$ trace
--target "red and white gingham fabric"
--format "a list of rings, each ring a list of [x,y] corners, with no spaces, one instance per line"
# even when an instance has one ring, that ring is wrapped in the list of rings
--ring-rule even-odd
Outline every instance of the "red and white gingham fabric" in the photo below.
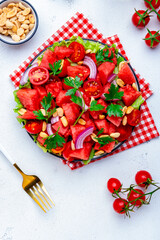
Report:
[[[45,42],[33,53],[11,74],[10,73],[10,77],[15,87],[19,86],[21,76],[27,67],[34,58],[43,50],[55,42],[70,38],[72,35],[79,36],[85,38],[97,40],[109,45],[116,44],[118,49],[120,53],[128,59],[121,43],[117,35],[111,36],[113,37],[104,38],[102,34],[94,27],[82,13],[77,13],[68,21],[55,33]],[[159,136],[158,132],[153,119],[146,102],[141,107],[142,116],[141,114],[141,120],[140,124],[136,127],[129,138],[124,144],[111,154],[107,156],[109,156],[120,152],[150,140],[151,139]],[[142,95],[145,100],[152,95],[152,91],[150,90],[149,85],[143,78],[141,78],[139,74],[136,74],[138,78]],[[84,166],[82,162],[70,162],[62,160],[64,164],[66,164],[73,170]]]

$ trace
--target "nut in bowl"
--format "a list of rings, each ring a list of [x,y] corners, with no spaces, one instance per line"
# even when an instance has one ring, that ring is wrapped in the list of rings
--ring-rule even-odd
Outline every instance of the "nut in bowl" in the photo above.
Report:
[[[32,38],[36,32],[36,31],[38,27],[38,16],[34,8],[31,4],[24,0],[23,1],[13,0],[5,0],[0,3],[0,40],[5,43],[12,45],[18,45],[26,42]]]

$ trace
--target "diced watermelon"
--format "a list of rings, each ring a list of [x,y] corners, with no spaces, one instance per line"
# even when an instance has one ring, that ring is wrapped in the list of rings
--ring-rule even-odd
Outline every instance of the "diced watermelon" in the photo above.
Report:
[[[37,138],[37,140],[40,144],[40,145],[44,146],[44,142],[47,140],[45,139],[44,138],[40,136],[40,133]]]
[[[74,50],[66,47],[67,46],[56,46],[54,50],[54,52],[56,55],[58,59],[62,59],[67,58],[74,52]]]
[[[57,96],[62,89],[62,82],[60,81],[56,82],[51,82],[45,85],[45,87],[48,94],[50,92],[51,93],[53,97],[57,97]]]
[[[57,105],[61,107],[63,105],[61,104],[67,103],[71,103],[71,97],[66,95],[67,91],[68,90],[61,90],[58,95],[57,94],[56,101]]]
[[[111,83],[107,83],[104,87],[103,89],[103,93],[109,93],[108,89],[111,87]]]
[[[89,68],[84,66],[80,66],[79,65],[75,66],[68,66],[67,69],[68,76],[75,78],[77,76],[83,81],[89,76],[90,72]]]
[[[89,109],[90,115],[91,115],[93,119],[99,119],[99,115],[101,115],[107,112],[106,109],[108,105],[104,100],[100,98],[97,102],[97,104],[102,104],[100,105],[104,106],[104,109],[99,111],[90,111]]]
[[[126,86],[120,88],[119,91],[123,91],[124,93],[123,97],[122,98],[122,99],[126,106],[128,106],[132,105],[135,100],[141,95],[141,92],[137,91],[134,89],[133,88],[131,85],[127,84]]]
[[[52,128],[56,131],[58,130],[58,133],[63,136],[66,134],[67,134],[68,130],[69,130],[69,126],[65,127],[63,125],[61,121],[61,118],[59,121],[54,124],[52,124]]]
[[[91,101],[91,97],[87,94],[84,92],[83,95],[84,100],[86,105],[89,106]]]
[[[89,112],[87,111],[84,113],[83,113],[81,117],[85,120],[89,120],[90,119]]]
[[[57,75],[60,77],[66,77],[67,75],[67,67],[70,66],[70,62],[66,59],[64,59],[62,63],[63,64],[62,69],[62,71]]]
[[[71,157],[70,156],[71,151],[72,153],[71,145],[71,141],[69,142],[67,142],[63,151],[63,157],[68,161],[72,161],[75,159]]]
[[[73,125],[80,114],[80,107],[76,104],[72,102],[70,103],[66,103],[62,104],[62,107],[64,111],[66,117],[68,121],[69,125]]]
[[[83,148],[81,149],[72,150],[69,156],[75,158],[75,159],[88,160],[89,158],[92,147],[92,143],[86,142],[88,143],[85,143],[83,144]]]
[[[39,104],[46,95],[47,97],[47,92],[45,88],[41,86],[34,85],[34,89],[36,89],[39,95]]]
[[[113,73],[115,66],[115,64],[111,62],[103,62],[98,68],[98,72],[102,83],[104,86],[107,82],[108,77]]]
[[[72,137],[72,138],[75,143],[76,139],[80,133],[86,129],[86,127],[82,125],[78,124],[74,125],[76,126],[71,125],[73,126],[70,126]]]
[[[19,118],[28,120],[32,119],[36,119],[36,117],[32,111],[28,111],[27,109],[27,113],[26,111],[23,115],[16,117]]]
[[[84,120],[86,121],[86,125],[85,126],[86,128],[92,126],[94,131],[95,129],[96,131],[96,127],[93,120],[89,118],[89,119]]]
[[[39,108],[39,97],[38,93],[36,89],[22,88],[24,89],[19,89],[17,92],[17,96],[22,104],[26,109],[31,111],[38,110]]]
[[[135,109],[129,114],[127,114],[127,123],[132,126],[135,126],[139,124],[141,116],[141,111],[137,109]]]
[[[132,127],[127,124],[126,126],[120,125],[116,130],[116,132],[119,132],[120,134],[119,138],[116,139],[121,142],[128,139],[132,132],[133,128],[134,127]]]
[[[100,148],[100,144],[97,142],[94,147],[95,150],[103,150],[107,153],[109,153],[113,150],[115,145],[115,141],[110,143],[109,143]]]
[[[109,132],[109,124],[106,119],[102,120],[96,120],[94,121],[96,126],[98,130],[101,130],[103,128],[104,129],[103,133],[108,134]]]
[[[115,133],[116,131],[116,126],[110,122],[109,125],[109,136],[111,133]]]
[[[71,136],[71,129],[69,127],[69,129],[64,135],[65,138],[69,138],[67,137]]]
[[[107,116],[107,120],[114,124],[116,127],[120,126],[122,119],[122,117],[112,116],[114,115],[110,116]]]
[[[122,66],[122,67],[119,72],[118,74],[118,78],[119,78],[123,80],[125,84],[133,84],[135,82],[135,78],[132,71],[129,66],[127,62],[125,62]]]
[[[44,53],[40,66],[41,67],[46,67],[44,68],[50,69],[49,64],[49,62],[52,66],[54,62],[57,61],[56,54],[52,51],[48,49],[44,52]]]

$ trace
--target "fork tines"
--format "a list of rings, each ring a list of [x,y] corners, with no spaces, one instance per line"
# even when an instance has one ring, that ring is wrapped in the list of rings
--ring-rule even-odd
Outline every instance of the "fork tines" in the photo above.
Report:
[[[55,207],[55,205],[52,200],[47,191],[42,182],[41,181],[35,184],[30,188],[27,190],[26,191],[33,200],[40,206],[42,210],[46,213],[46,209],[49,210],[48,205],[51,209],[52,207],[50,203],[52,203]]]

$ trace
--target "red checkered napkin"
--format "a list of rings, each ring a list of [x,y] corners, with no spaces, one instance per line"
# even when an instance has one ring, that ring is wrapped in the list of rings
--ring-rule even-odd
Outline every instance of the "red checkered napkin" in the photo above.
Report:
[[[82,13],[77,13],[68,21],[55,33],[45,42],[14,71],[10,76],[11,79],[15,87],[19,86],[21,76],[27,67],[33,59],[39,53],[50,45],[57,41],[61,41],[61,40],[70,38],[73,34],[81,37],[86,38],[97,40],[109,45],[116,44],[118,49],[120,53],[128,59],[121,43],[117,35],[111,36],[113,37],[104,38],[102,34],[94,27]],[[141,107],[142,116],[140,124],[136,127],[129,138],[124,144],[111,154],[107,156],[109,156],[120,152],[150,140],[153,138],[160,136],[158,132],[151,114],[146,102]],[[139,74],[136,74],[138,78],[142,95],[145,100],[152,95],[152,91],[150,90],[149,85],[143,78],[141,78]],[[72,170],[84,166],[82,162],[70,162],[62,160],[64,164],[67,164]]]

